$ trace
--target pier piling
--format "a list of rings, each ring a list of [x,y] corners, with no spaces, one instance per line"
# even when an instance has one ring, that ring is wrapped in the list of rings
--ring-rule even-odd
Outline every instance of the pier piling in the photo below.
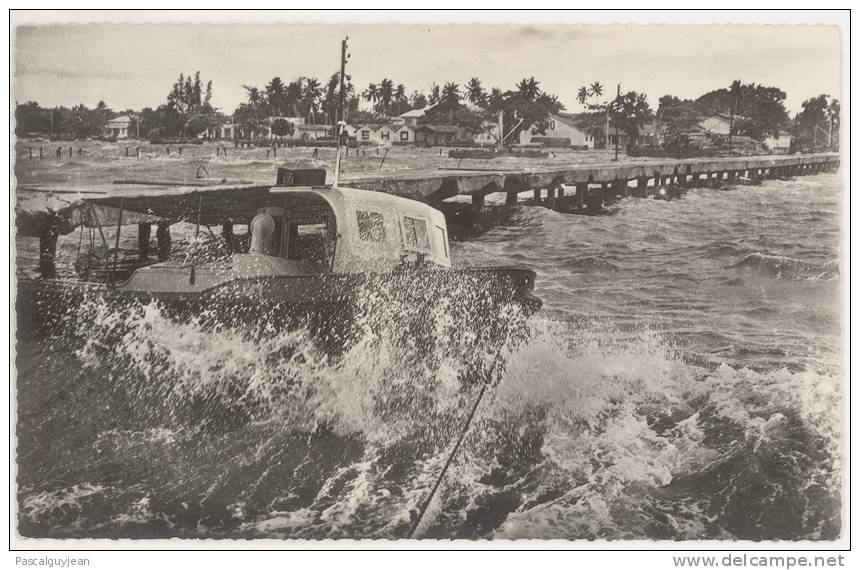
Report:
[[[39,239],[39,264],[40,274],[42,278],[50,279],[56,277],[56,267],[55,263],[56,253],[56,248],[59,232],[54,224],[49,224],[43,231]]]
[[[170,225],[166,222],[159,222],[157,226],[157,230],[156,234],[157,238],[157,243],[158,257],[159,261],[165,261],[169,259],[172,246],[172,242],[170,232]]]
[[[149,255],[151,229],[151,225],[148,223],[138,223],[138,250],[140,259],[148,259]]]

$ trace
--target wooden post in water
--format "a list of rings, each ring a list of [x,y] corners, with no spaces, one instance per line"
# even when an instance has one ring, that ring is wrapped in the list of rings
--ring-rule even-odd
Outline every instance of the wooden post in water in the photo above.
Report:
[[[233,243],[234,239],[233,226],[232,222],[226,222],[222,224],[222,235],[224,239],[226,247],[228,252],[233,253]]]
[[[39,147],[39,158],[42,159],[43,159],[43,147]]]
[[[156,234],[157,238],[157,243],[158,257],[159,261],[165,261],[169,259],[171,251],[172,244],[170,232],[170,224],[166,222],[159,222],[157,225],[157,230]]]
[[[151,225],[148,223],[138,223],[138,250],[140,259],[147,259],[149,255],[150,240],[151,232]]]
[[[588,182],[579,182],[575,184],[576,190],[576,207],[579,209],[583,209],[585,204],[585,199],[588,187]]]
[[[140,156],[140,147],[137,147],[136,150],[136,157],[139,158]]]
[[[54,224],[49,224],[43,231],[39,239],[39,266],[41,277],[47,279],[56,277],[56,267],[55,263],[57,239],[59,234]]]
[[[536,187],[533,191],[533,195],[535,203],[539,205],[541,201],[541,189]]]
[[[511,206],[517,204],[518,197],[518,193],[515,191],[507,191],[506,196],[505,205]]]
[[[28,147],[29,158],[32,159],[33,157],[32,147]]]
[[[473,194],[471,198],[472,203],[473,207],[476,211],[480,211],[483,209],[485,202],[485,195]]]

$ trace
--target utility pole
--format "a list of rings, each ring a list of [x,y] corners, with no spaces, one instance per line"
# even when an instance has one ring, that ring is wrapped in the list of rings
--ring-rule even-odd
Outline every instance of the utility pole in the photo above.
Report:
[[[620,141],[619,138],[619,132],[618,123],[616,120],[615,139],[615,156],[614,160],[618,162],[619,148]],[[621,86],[619,83],[617,89],[617,93],[616,102],[620,100]],[[608,125],[608,109],[607,111],[607,127]]]
[[[339,177],[341,154],[341,140],[342,130],[345,125],[344,116],[344,110],[345,68],[348,57],[347,52],[347,43],[348,39],[348,35],[342,42],[341,57],[340,84],[338,98],[338,102],[336,132],[337,141],[336,146],[337,149],[333,183],[331,187],[337,188]]]

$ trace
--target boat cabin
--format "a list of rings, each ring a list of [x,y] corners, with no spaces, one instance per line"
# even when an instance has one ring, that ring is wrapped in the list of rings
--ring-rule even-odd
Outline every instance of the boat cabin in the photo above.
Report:
[[[441,212],[424,203],[384,193],[340,187],[293,185],[291,176],[288,183],[275,186],[203,191],[179,194],[128,196],[119,205],[163,219],[196,223],[195,238],[180,258],[162,256],[162,261],[136,268],[123,283],[121,274],[111,276],[118,290],[133,292],[185,293],[202,291],[236,278],[275,276],[387,272],[409,267],[432,266],[446,268],[451,266],[446,223]],[[215,224],[222,224],[222,235],[199,230]],[[116,197],[104,199],[102,205],[111,207]]]

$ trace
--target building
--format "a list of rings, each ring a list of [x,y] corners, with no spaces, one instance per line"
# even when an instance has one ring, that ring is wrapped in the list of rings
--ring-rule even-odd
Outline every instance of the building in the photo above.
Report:
[[[106,136],[111,138],[122,139],[128,138],[133,133],[130,133],[131,125],[133,121],[129,116],[121,116],[108,120],[104,127]]]
[[[461,128],[453,125],[423,125],[416,128],[415,139],[416,143],[432,146],[453,142],[464,138],[463,133]]]
[[[473,142],[482,145],[494,145],[498,143],[501,137],[498,123],[485,121],[482,125],[483,129],[481,132],[471,134]]]
[[[594,148],[594,138],[575,125],[575,115],[569,114],[551,114],[548,127],[543,134],[539,134],[536,129],[525,130],[520,133],[520,144],[527,144],[538,143],[544,140],[553,140],[566,141],[564,146],[570,146]]]
[[[409,124],[403,124],[396,132],[395,142],[403,144],[410,143],[415,143],[418,130],[421,127]]]
[[[237,136],[238,130],[238,126],[232,123],[228,123],[226,124],[222,124],[216,131],[216,139],[232,140],[239,137]]]
[[[299,124],[294,126],[294,130],[292,135],[290,138],[294,140],[314,140],[322,138],[334,138],[334,126],[330,125],[317,125]]]
[[[790,151],[792,140],[792,136],[790,132],[784,131],[779,131],[779,132],[765,139],[764,143],[768,148],[771,151],[777,154],[786,154]]]
[[[728,136],[732,127],[732,117],[720,114],[715,114],[704,118],[699,121],[697,126],[698,130],[708,135]]]
[[[360,126],[355,129],[355,138],[359,143],[376,144],[392,143],[397,141],[396,133],[402,126],[401,124],[369,123]]]
[[[423,118],[426,113],[438,105],[438,102],[418,109],[413,109],[402,114],[397,117],[403,124],[414,126],[418,126],[419,121]]]

